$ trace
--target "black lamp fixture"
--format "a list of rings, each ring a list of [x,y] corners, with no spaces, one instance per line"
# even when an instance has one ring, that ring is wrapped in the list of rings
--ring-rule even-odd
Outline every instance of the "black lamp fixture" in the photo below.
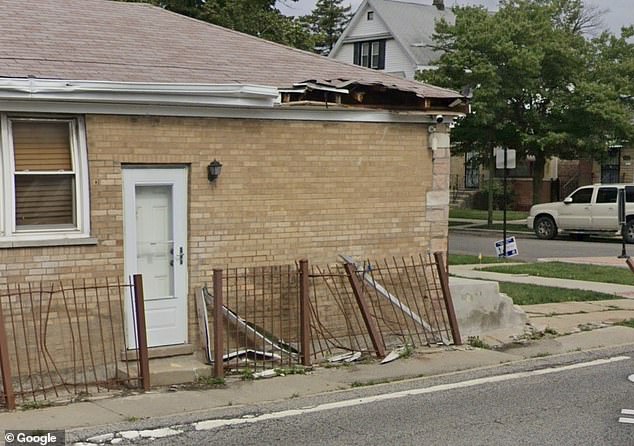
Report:
[[[211,182],[215,181],[219,176],[221,172],[222,166],[220,162],[215,159],[208,165],[207,169],[208,171],[208,181]]]

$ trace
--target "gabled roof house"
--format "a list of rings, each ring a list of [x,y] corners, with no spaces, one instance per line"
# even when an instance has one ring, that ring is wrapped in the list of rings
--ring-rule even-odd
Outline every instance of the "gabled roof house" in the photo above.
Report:
[[[214,266],[254,266],[292,262],[303,257],[331,263],[342,253],[357,256],[389,256],[446,249],[449,172],[449,120],[464,111],[463,98],[458,93],[300,51],[172,13],[147,4],[97,0],[0,0],[0,285],[93,277],[124,277],[141,272],[145,279],[148,334],[150,347],[195,343],[194,291],[208,281]],[[366,1],[369,7],[393,2]],[[209,169],[222,163],[220,176]],[[377,20],[384,10],[376,8]]]
[[[453,24],[455,17],[451,10],[445,7],[443,0],[433,0],[433,5],[428,2],[432,0],[408,0],[364,0],[359,7],[329,55],[333,59],[366,67],[409,79],[414,79],[415,71],[430,68],[431,62],[440,56],[431,46],[435,25],[441,18]]]

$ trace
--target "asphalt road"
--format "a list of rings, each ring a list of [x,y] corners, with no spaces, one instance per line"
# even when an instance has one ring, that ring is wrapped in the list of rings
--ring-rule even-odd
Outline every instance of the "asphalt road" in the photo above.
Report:
[[[521,236],[517,241],[519,255],[515,258],[526,261],[534,261],[540,258],[567,257],[590,257],[597,256],[604,257],[617,256],[621,254],[621,244],[617,242],[602,241],[597,239],[592,239],[585,241],[579,241],[563,238],[559,238],[552,240],[542,240],[529,236]],[[449,252],[453,254],[467,254],[489,256],[495,256],[495,242],[503,238],[501,232],[477,234],[449,231]],[[634,245],[626,245],[627,254],[634,254]],[[509,232],[506,236],[513,236],[513,232]]]
[[[285,445],[450,445],[454,446],[497,445],[546,445],[569,446],[634,445],[634,425],[618,421],[623,418],[634,418],[622,413],[623,409],[634,410],[634,384],[626,378],[634,372],[634,351],[625,351],[602,359],[590,358],[526,370],[510,371],[501,367],[498,373],[481,377],[464,377],[460,380],[434,384],[427,380],[416,380],[394,388],[374,386],[364,395],[355,396],[345,393],[334,396],[335,400],[307,403],[297,400],[293,408],[257,407],[256,411],[233,417],[221,417],[199,422],[177,436],[152,441],[153,445],[264,445],[268,444]]]

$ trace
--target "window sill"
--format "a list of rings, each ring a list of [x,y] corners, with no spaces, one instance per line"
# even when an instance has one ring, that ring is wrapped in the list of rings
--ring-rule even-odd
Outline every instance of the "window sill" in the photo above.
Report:
[[[48,239],[44,238],[40,239],[21,240],[17,239],[9,240],[4,240],[0,239],[0,249],[18,248],[39,247],[73,246],[78,245],[98,245],[98,239],[93,237],[82,237],[80,238],[57,238],[59,239],[52,238]]]

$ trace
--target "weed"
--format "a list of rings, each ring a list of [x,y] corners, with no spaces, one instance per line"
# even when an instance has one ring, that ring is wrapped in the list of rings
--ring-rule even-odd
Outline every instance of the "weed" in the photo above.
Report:
[[[354,388],[369,386],[380,384],[384,384],[389,382],[389,380],[385,379],[381,379],[383,380],[370,380],[363,382],[359,381],[355,381],[351,383],[351,387]]]
[[[492,349],[490,348],[492,347],[482,340],[477,336],[469,336],[467,340],[467,343],[471,346],[475,348],[488,349]]]
[[[225,387],[225,379],[221,377],[216,378],[211,376],[199,376],[196,380],[196,384],[203,387],[216,388]]]
[[[542,353],[538,353],[530,357],[532,358],[536,358],[547,357],[551,355],[551,353],[545,352],[540,352]]]
[[[559,333],[556,330],[550,327],[546,327],[544,330],[544,334],[556,335]]]
[[[241,376],[241,380],[245,381],[248,380],[254,380],[254,372],[250,368],[246,368],[242,371]]]
[[[411,357],[414,351],[414,349],[412,345],[411,344],[407,344],[403,347],[403,351],[399,354],[399,358],[407,358]]]
[[[50,401],[28,401],[23,403],[20,407],[22,411],[33,410],[43,408],[50,407],[53,405]]]
[[[289,397],[292,399],[297,398],[301,395],[300,394],[296,392],[294,393]]]
[[[299,366],[291,366],[293,367],[283,368],[278,368],[274,369],[276,373],[278,376],[295,375],[302,375],[306,374],[307,369],[305,367]]]
[[[125,418],[126,423],[127,422],[136,422],[141,420],[142,418],[135,416],[129,416]]]
[[[629,320],[624,320],[620,322],[616,323],[616,325],[623,326],[631,328],[634,328],[634,319],[627,319]]]

